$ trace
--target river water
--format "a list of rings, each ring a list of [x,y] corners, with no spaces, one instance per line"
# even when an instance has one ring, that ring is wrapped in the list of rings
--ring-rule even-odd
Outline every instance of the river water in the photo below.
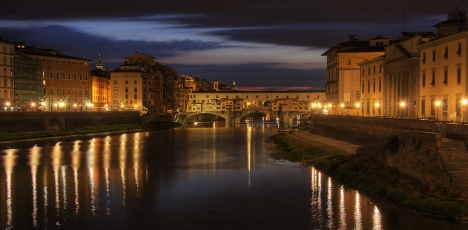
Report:
[[[468,229],[468,225],[442,219],[405,212],[369,200],[365,195],[336,183],[329,177],[312,168],[302,168],[299,164],[273,160],[268,156],[271,144],[268,140],[276,127],[277,123],[250,122],[234,128],[228,128],[218,123],[201,123],[180,128],[98,137],[92,139],[61,142],[52,142],[28,148],[1,150],[0,175],[0,227],[16,229]]]

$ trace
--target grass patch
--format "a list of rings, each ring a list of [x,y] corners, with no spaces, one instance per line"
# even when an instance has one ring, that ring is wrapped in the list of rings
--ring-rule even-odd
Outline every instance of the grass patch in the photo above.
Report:
[[[281,154],[275,153],[272,158],[288,160],[294,162],[306,160],[319,170],[329,175],[337,181],[352,188],[373,196],[384,197],[401,207],[405,208],[442,216],[447,218],[456,219],[468,214],[467,207],[451,202],[442,200],[438,198],[427,198],[427,195],[418,190],[417,185],[413,184],[414,188],[400,182],[411,180],[411,179],[399,174],[396,170],[379,164],[369,157],[365,155],[354,155],[343,154],[343,151],[339,151],[334,147],[319,143],[315,143],[311,141],[306,141],[299,137],[281,133],[273,135],[272,140],[285,152]]]
[[[55,131],[49,130],[28,132],[12,133],[0,133],[0,141],[11,141],[29,139],[39,138],[54,137],[66,136],[77,135],[81,135],[95,133],[108,132],[128,130],[139,129],[148,129],[168,127],[174,127],[182,124],[178,122],[174,122],[172,123],[160,123],[138,124],[121,124],[115,125],[95,126],[79,128],[74,130],[66,131]]]

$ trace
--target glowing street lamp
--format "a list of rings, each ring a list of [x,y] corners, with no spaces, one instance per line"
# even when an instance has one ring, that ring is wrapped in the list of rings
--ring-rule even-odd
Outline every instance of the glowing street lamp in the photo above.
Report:
[[[343,116],[343,112],[344,104],[341,104],[341,110]]]
[[[377,110],[380,105],[378,102],[376,104],[375,102],[375,106],[377,107]],[[380,117],[380,112],[379,115]]]
[[[463,109],[462,107],[463,115],[462,121],[465,122],[464,111],[465,111],[465,107],[468,102],[465,98],[463,101],[462,99]]]
[[[438,108],[440,104],[440,101],[438,101],[436,102],[437,108],[437,120],[439,120],[438,117]]]
[[[401,116],[403,119],[404,115],[404,109],[403,109],[405,106],[405,102],[401,102],[401,104],[400,104],[402,109],[400,111],[402,112]]]
[[[35,103],[31,103],[31,106],[35,106]]]

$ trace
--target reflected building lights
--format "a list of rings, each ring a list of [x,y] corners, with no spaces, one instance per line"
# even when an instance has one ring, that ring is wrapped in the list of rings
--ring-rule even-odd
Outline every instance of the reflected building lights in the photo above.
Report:
[[[106,212],[109,216],[110,212],[110,207],[109,188],[109,176],[110,158],[110,145],[108,140],[111,138],[108,136],[107,136],[105,141],[104,158],[104,164],[106,183]]]
[[[59,189],[60,185],[59,170],[61,162],[61,149],[60,142],[58,142],[53,149],[52,157],[53,159],[53,168],[55,184],[55,195],[56,213],[57,217],[59,215],[60,203],[60,193]]]
[[[88,166],[90,182],[90,193],[91,207],[91,211],[92,215],[96,215],[96,196],[94,172],[95,168],[95,152],[96,144],[95,146],[96,139],[94,138],[90,140],[90,146],[88,152]]]
[[[48,219],[47,215],[48,203],[48,192],[47,187],[44,187],[44,226],[47,226]]]
[[[15,164],[15,160],[16,156],[13,154],[17,151],[13,149],[9,149],[4,152],[6,152],[6,156],[4,156],[4,164],[6,176],[7,194],[6,207],[7,205],[7,223],[6,225],[10,227],[12,223],[12,196],[11,179],[13,172],[13,168]]]
[[[318,172],[318,193],[317,206],[321,214],[322,207],[321,202],[322,199],[321,198],[322,187],[321,184],[322,186],[321,179],[321,172]]]
[[[138,145],[140,138],[140,133],[135,133],[137,134],[134,134],[135,143],[133,155],[134,169],[135,182],[136,186],[136,190],[137,200],[139,197],[139,177],[138,173],[139,169],[140,153],[139,147]]]
[[[66,170],[67,166],[61,166],[62,180],[62,182],[63,186],[62,184],[63,198],[63,211],[65,214],[65,211],[67,206],[67,202],[66,185]]]
[[[374,204],[373,221],[373,230],[380,230],[382,229],[381,216],[379,209]]]
[[[345,204],[344,191],[343,184],[340,189],[340,229],[346,229],[346,221]]]
[[[121,171],[122,187],[123,194],[122,197],[122,206],[126,206],[126,184],[125,171],[125,167],[126,151],[125,146],[127,135],[128,134],[122,134],[120,144],[121,142],[119,158],[120,158],[120,167]]]
[[[75,216],[78,215],[79,209],[79,192],[78,188],[79,184],[78,177],[78,172],[80,164],[80,156],[79,145],[81,141],[75,141],[73,148],[72,155],[72,165],[74,176],[74,184],[75,190],[74,188],[75,194]]]
[[[356,191],[355,206],[355,229],[357,230],[361,230],[362,228],[362,218],[360,206],[360,195],[358,191]]]
[[[40,149],[36,146],[34,146],[31,150],[31,152],[29,156],[30,160],[29,165],[30,163],[31,169],[32,182],[33,204],[33,210],[32,214],[33,220],[33,226],[37,226],[37,173],[39,162],[40,155],[39,153]]]
[[[334,228],[333,223],[333,215],[332,198],[332,186],[331,179],[332,178],[328,177],[328,186],[327,203],[327,215],[328,213],[327,227],[330,229]]]
[[[247,130],[247,146],[248,164],[248,182],[249,192],[251,189],[251,178],[250,174],[251,166],[251,143],[252,127],[248,127]]]

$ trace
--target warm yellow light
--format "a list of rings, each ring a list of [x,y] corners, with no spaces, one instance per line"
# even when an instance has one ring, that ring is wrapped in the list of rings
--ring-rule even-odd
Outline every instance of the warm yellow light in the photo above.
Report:
[[[318,103],[318,107],[321,107],[321,105],[322,104]]]
[[[35,103],[31,103],[31,106],[35,106]]]
[[[437,100],[436,105],[440,105],[440,102],[438,101]]]
[[[465,98],[462,102],[463,104],[467,104],[468,102]]]
[[[75,104],[72,106],[76,107],[78,105]]]
[[[361,105],[358,103],[355,105],[358,107]]]
[[[374,104],[378,107],[380,104],[378,103]]]
[[[57,106],[57,104],[54,104],[54,106]]]
[[[104,106],[107,108],[107,105]]]
[[[133,105],[136,107],[137,107],[137,105]]]
[[[8,106],[11,104],[8,102],[4,103]]]
[[[344,107],[344,104],[341,104],[341,107]]]
[[[122,107],[124,107],[123,103],[121,106]]]
[[[329,103],[328,107],[332,107],[331,103],[330,105]]]
[[[61,101],[59,105],[62,106],[65,104],[62,102]]]
[[[405,106],[405,103],[403,102],[401,102],[401,106]]]

